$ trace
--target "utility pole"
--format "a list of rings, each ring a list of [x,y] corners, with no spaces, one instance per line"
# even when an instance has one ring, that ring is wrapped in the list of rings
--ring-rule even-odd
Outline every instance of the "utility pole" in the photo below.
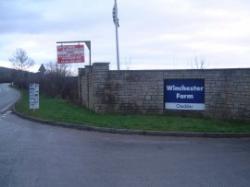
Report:
[[[120,70],[120,61],[119,46],[119,36],[118,29],[120,25],[119,26],[118,11],[117,0],[114,1],[113,14],[113,21],[115,25],[116,41],[116,49],[117,65],[117,69]]]

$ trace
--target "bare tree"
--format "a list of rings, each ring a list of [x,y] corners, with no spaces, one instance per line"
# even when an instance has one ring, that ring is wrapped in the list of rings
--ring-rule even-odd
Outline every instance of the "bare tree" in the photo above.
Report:
[[[27,55],[26,51],[20,48],[18,50],[17,48],[13,55],[9,58],[9,60],[12,64],[15,69],[20,70],[26,70],[31,67],[35,64],[33,59],[32,59]]]
[[[194,60],[194,68],[197,69],[205,69],[206,68],[206,64],[204,59],[200,59],[197,57],[195,57]]]
[[[130,70],[130,67],[132,62],[132,58],[130,57],[126,58],[125,58],[124,62],[124,66],[126,70]]]
[[[47,73],[50,74],[52,73],[55,74],[65,77],[67,76],[71,76],[72,74],[72,73],[68,65],[64,64],[61,64],[50,62],[45,65],[46,67]]]
[[[40,86],[42,91],[48,95],[55,97],[59,96],[60,97],[65,99],[69,99],[73,101],[77,100],[78,95],[77,88],[77,77],[73,77],[70,75],[72,75],[68,65],[50,62],[45,65],[46,69],[45,75],[41,77],[40,82]]]

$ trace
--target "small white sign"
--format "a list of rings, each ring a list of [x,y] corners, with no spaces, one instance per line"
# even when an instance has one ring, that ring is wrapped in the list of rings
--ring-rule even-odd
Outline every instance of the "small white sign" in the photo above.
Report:
[[[176,110],[205,110],[205,104],[195,103],[165,103],[165,109]]]
[[[29,109],[36,110],[34,109],[39,109],[39,84],[33,83],[29,85]]]

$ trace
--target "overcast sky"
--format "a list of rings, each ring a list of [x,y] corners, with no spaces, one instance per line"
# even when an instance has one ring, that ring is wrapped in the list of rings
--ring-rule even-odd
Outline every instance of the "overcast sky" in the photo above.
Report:
[[[119,32],[120,36],[120,48],[122,69],[159,69],[192,68],[196,60],[205,62],[207,68],[219,68],[250,67],[250,0],[244,0],[136,0],[118,0],[118,4],[120,24]],[[9,58],[16,48],[22,48],[26,50],[29,56],[35,60],[38,65],[32,69],[36,70],[41,63],[46,63],[50,61],[56,61],[56,41],[69,40],[91,40],[93,48],[93,62],[110,62],[112,70],[116,68],[115,53],[115,32],[112,17],[113,0],[93,0],[89,1],[85,0],[0,0],[0,66],[10,66]]]

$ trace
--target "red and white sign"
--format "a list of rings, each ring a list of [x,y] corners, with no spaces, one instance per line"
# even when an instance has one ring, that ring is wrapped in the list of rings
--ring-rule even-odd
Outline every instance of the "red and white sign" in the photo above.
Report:
[[[84,45],[77,44],[79,45],[67,45],[57,46],[57,61],[59,64],[72,63],[84,63],[85,59],[84,54]]]

